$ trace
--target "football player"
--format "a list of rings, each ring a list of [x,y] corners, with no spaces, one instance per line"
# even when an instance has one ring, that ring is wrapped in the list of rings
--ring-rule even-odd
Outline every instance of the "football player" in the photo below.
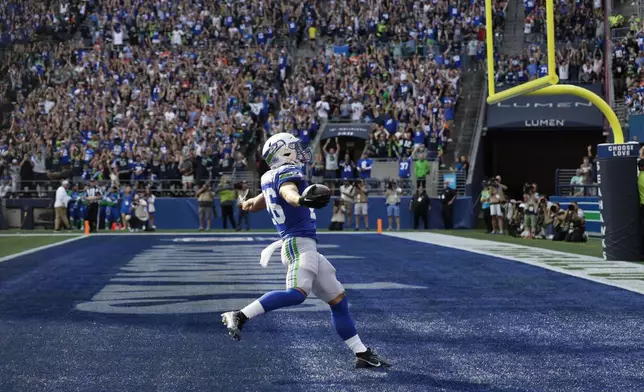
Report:
[[[322,208],[330,202],[330,191],[324,186],[314,185],[308,186],[300,167],[311,159],[310,149],[303,149],[299,139],[289,133],[279,133],[269,138],[263,148],[263,158],[271,169],[261,177],[261,194],[242,203],[242,210],[254,212],[266,209],[282,239],[262,252],[262,266],[266,263],[277,246],[281,246],[281,261],[287,268],[286,289],[269,292],[239,311],[233,311],[222,314],[222,322],[226,325],[229,335],[235,340],[241,340],[241,329],[248,320],[270,311],[285,307],[301,304],[311,292],[318,298],[328,303],[331,309],[333,324],[337,332],[347,345],[356,354],[356,367],[362,368],[391,366],[371,349],[367,348],[359,338],[354,322],[350,315],[343,287],[336,277],[336,270],[326,258],[317,252],[317,241],[315,215],[315,209]]]

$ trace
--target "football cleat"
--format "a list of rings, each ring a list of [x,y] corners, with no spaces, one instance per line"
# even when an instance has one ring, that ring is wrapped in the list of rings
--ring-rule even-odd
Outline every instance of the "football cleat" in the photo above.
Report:
[[[367,351],[360,353],[356,354],[356,368],[386,368],[391,367],[391,364],[385,361],[379,357],[372,349],[368,348]]]
[[[243,326],[244,322],[240,319],[240,311],[231,311],[222,314],[222,322],[227,328],[229,336],[234,340],[238,341],[241,340],[241,330]]]

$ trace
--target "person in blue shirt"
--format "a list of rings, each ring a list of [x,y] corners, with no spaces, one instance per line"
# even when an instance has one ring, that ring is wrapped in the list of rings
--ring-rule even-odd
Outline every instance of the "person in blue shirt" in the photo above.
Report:
[[[105,208],[105,229],[110,230],[113,224],[118,223],[120,218],[119,213],[120,212],[118,207],[119,195],[118,191],[116,187],[112,187],[109,192],[106,192],[101,203]]]
[[[68,210],[70,223],[72,228],[77,229],[82,228],[82,221],[84,217],[81,216],[81,209],[80,207],[82,203],[81,200],[82,194],[79,190],[79,186],[78,183],[75,183],[70,191],[68,191],[70,198],[68,205]]]
[[[401,181],[400,184],[403,189],[411,189],[411,175],[412,159],[403,153],[399,160],[399,177]]]
[[[121,198],[120,212],[121,216],[121,221],[124,229],[129,226],[127,216],[131,215],[133,197],[132,190],[129,185],[125,187],[122,193]]]
[[[351,160],[350,156],[347,152],[344,159],[339,165],[341,169],[341,178],[344,179],[351,179],[355,178],[354,172],[356,167],[355,163]]]
[[[363,153],[362,157],[358,162],[357,166],[359,173],[359,177],[363,179],[369,179],[371,175],[371,171],[373,167],[373,161],[370,157],[369,159],[367,152]]]
[[[222,314],[222,323],[226,325],[229,336],[235,340],[241,340],[241,329],[247,321],[264,313],[286,307],[301,304],[312,291],[316,297],[330,304],[333,323],[338,334],[356,355],[356,367],[385,367],[390,366],[361,342],[350,314],[343,287],[336,277],[335,269],[327,259],[317,251],[316,217],[315,209],[324,208],[330,202],[330,191],[326,187],[319,185],[309,185],[302,173],[302,167],[311,161],[310,149],[304,149],[299,139],[289,133],[278,133],[267,140],[263,148],[262,157],[271,169],[261,177],[261,194],[242,203],[242,210],[252,212],[266,209],[281,239],[268,246],[262,253],[260,264],[266,266],[275,250],[280,246],[282,262],[288,269],[286,277],[286,289],[268,292],[239,311],[232,311]],[[318,193],[318,187],[323,188]]]

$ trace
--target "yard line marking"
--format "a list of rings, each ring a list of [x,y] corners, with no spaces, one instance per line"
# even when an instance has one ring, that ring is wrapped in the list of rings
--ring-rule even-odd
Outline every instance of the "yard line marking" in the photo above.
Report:
[[[568,275],[619,288],[640,294],[644,294],[644,280],[642,276],[644,272],[644,265],[625,261],[609,261],[613,265],[609,267],[598,266],[592,263],[607,263],[607,261],[596,257],[578,255],[535,247],[475,239],[432,233],[385,233],[385,235],[429,244],[436,245],[523,263]],[[619,274],[619,279],[610,279],[615,274]],[[560,259],[560,263],[553,263],[552,259]]]
[[[44,250],[76,241],[86,238],[85,236],[79,236],[77,237],[69,238],[69,239],[54,243],[30,249],[17,253],[5,256],[0,258],[0,263],[19,257],[27,255]],[[44,236],[43,234],[39,236]]]

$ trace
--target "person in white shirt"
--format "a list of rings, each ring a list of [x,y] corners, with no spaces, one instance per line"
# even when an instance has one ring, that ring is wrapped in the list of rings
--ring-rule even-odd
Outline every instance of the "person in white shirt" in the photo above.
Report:
[[[68,230],[72,229],[71,228],[68,218],[67,207],[70,197],[67,192],[69,186],[69,182],[65,180],[61,185],[56,191],[54,207],[55,211],[55,231],[59,233],[61,224]]]
[[[330,224],[329,229],[331,231],[342,231],[344,227],[345,219],[345,214],[346,208],[341,200],[337,199],[334,200],[333,213]]]
[[[112,36],[113,34],[113,40],[112,42],[114,46],[122,46],[123,44],[124,37],[123,28],[121,27],[118,29],[113,29]]]
[[[138,194],[134,196],[133,207],[133,213],[131,217],[129,222],[131,227],[130,231],[146,230],[148,225],[149,216],[148,209],[148,204],[144,198],[141,198]]]
[[[326,97],[322,97],[316,104],[315,107],[317,111],[318,117],[320,118],[322,122],[326,121],[328,118],[328,111],[330,110],[330,106],[328,102],[326,101]]]
[[[177,27],[173,30],[172,35],[171,42],[173,46],[181,46],[182,44],[182,38],[184,34],[183,31]]]
[[[359,121],[362,119],[362,115],[364,110],[364,106],[363,105],[360,101],[356,100],[351,104],[351,112],[352,110],[351,119],[353,121]]]
[[[145,191],[145,196],[148,206],[149,219],[149,223],[150,229],[156,229],[156,227],[154,221],[154,217],[156,209],[155,208],[155,204],[156,198],[154,194],[152,193],[152,189],[151,187],[147,187]]]

